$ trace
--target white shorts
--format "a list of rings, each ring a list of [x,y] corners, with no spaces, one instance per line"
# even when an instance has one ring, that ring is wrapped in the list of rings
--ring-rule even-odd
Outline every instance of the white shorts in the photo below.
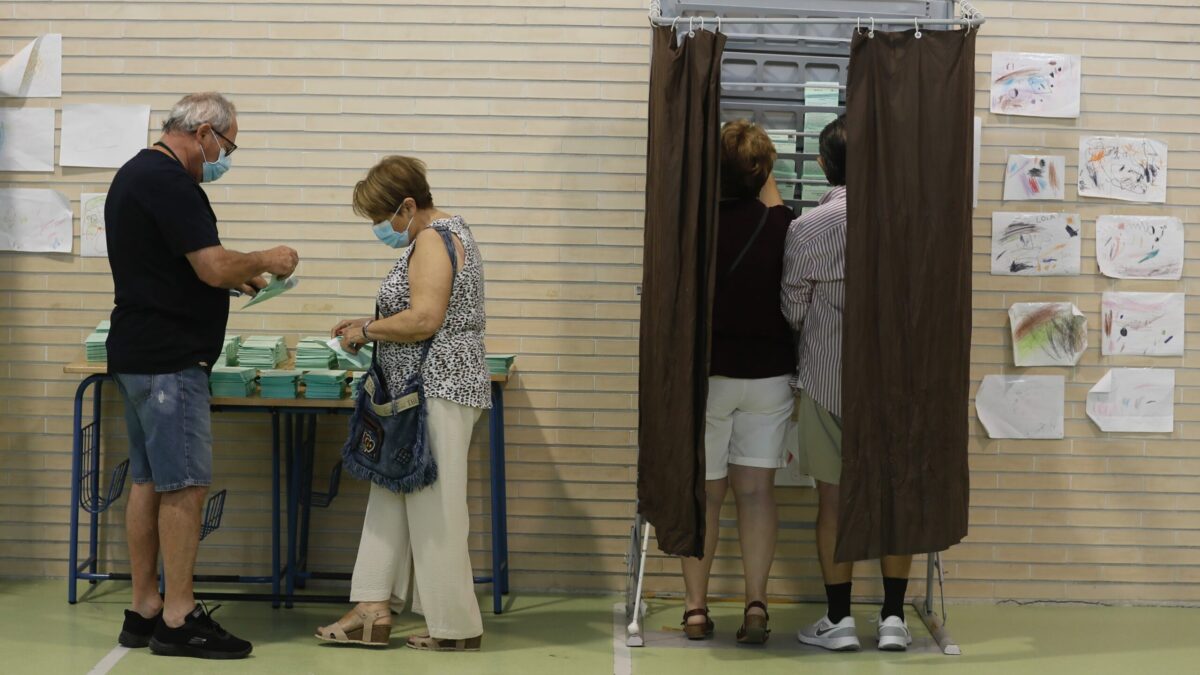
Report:
[[[709,377],[709,388],[707,401],[705,442],[706,452],[706,480],[718,480],[727,476],[729,464],[761,468],[778,469],[786,465],[784,442],[792,414],[794,401],[788,374],[771,378],[755,379],[741,379],[716,376]]]

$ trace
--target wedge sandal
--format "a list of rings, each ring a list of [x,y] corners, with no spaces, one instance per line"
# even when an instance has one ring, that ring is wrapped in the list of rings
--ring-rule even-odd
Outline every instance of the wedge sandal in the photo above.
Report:
[[[706,607],[684,611],[682,624],[686,637],[690,640],[702,640],[711,639],[715,630],[715,625],[709,616],[709,609]],[[689,623],[688,619],[693,616],[705,616],[705,623]]]
[[[736,635],[738,644],[755,645],[765,644],[769,638],[770,630],[768,626],[769,617],[765,604],[760,601],[753,601],[746,606],[743,622]],[[749,610],[756,607],[763,611],[762,615],[750,614]]]
[[[411,649],[430,651],[453,652],[480,651],[482,635],[464,639],[442,639],[434,638],[428,635],[413,635],[408,637],[406,646]]]
[[[316,629],[315,637],[320,640],[328,642],[347,644],[355,644],[380,647],[387,646],[391,633],[390,613],[388,609],[378,610],[371,612],[356,609],[354,611],[354,616],[350,623],[344,625],[339,621]],[[379,622],[386,618],[387,622]]]

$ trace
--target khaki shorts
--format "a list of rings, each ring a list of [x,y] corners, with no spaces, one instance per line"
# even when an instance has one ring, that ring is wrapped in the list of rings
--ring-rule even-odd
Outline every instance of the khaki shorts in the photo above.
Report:
[[[842,420],[825,409],[806,392],[801,392],[796,399],[799,445],[797,457],[799,471],[812,476],[815,480],[834,485],[839,485],[842,465]]]

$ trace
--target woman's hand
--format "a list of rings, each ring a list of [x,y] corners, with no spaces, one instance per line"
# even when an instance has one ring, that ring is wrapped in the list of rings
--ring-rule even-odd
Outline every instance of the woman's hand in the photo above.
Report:
[[[340,334],[340,340],[343,349],[352,354],[357,354],[360,348],[370,341],[365,337],[361,322],[366,320],[361,320],[354,325],[344,328]]]
[[[340,321],[330,332],[331,337],[337,337],[342,336],[345,331],[351,328],[359,328],[370,318],[358,318],[360,319],[344,320]]]

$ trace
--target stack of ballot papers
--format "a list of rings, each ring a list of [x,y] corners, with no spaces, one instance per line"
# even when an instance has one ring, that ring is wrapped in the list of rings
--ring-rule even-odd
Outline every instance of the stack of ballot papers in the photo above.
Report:
[[[336,370],[324,369],[306,371],[303,376],[303,381],[305,385],[305,397],[311,399],[342,399],[346,393],[347,370]]]
[[[222,349],[216,365],[233,367],[238,365],[238,352],[241,342],[241,336],[226,333]]]
[[[317,369],[329,369],[337,365],[337,355],[326,343],[328,339],[320,337],[305,337],[300,340],[296,350],[295,367],[302,370]]]
[[[515,359],[515,355],[511,354],[488,354],[485,358],[488,368],[490,374],[497,375],[504,375],[508,373]]]
[[[260,375],[260,386],[262,398],[287,399],[297,398],[299,379],[302,371],[294,370],[263,370]]]
[[[86,357],[88,362],[107,362],[106,343],[107,333],[94,332],[88,336],[85,340]]]
[[[350,394],[351,398],[357,398],[359,390],[361,387],[367,372],[363,371],[361,372],[356,372],[351,375],[350,384]]]
[[[286,361],[288,352],[283,337],[279,336],[251,336],[243,341],[238,349],[237,357],[238,365],[263,369],[271,369]]]
[[[257,372],[255,368],[249,367],[239,367],[215,366],[210,375],[210,385],[213,397],[246,397],[252,395],[255,389],[255,379]]]

